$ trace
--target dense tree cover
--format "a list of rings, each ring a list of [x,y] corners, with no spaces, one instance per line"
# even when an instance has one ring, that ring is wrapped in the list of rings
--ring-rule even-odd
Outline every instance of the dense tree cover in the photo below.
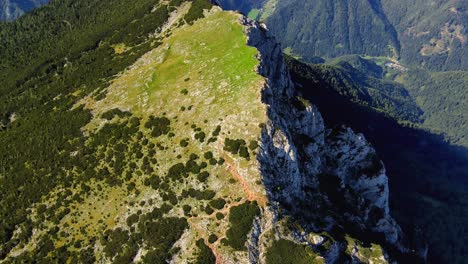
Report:
[[[468,71],[462,71],[444,72],[432,73],[422,70],[412,70],[403,76],[404,82],[407,86],[410,93],[416,100],[423,112],[424,125],[437,133],[443,134],[453,144],[464,146],[468,146],[468,93],[467,89]]]
[[[330,1],[323,0],[263,1],[254,1],[246,0],[240,1],[222,0],[218,2],[225,8],[240,10],[246,14],[255,9],[260,9],[260,17],[288,51],[292,54],[302,58],[311,63],[316,63],[318,57],[332,58],[349,54],[358,54],[399,58],[406,64],[422,66],[431,70],[468,70],[468,63],[463,59],[467,54],[467,49],[465,24],[468,16],[465,11],[468,7],[467,2],[454,0],[435,0],[429,5],[425,0],[413,0],[400,3],[391,0],[373,1],[367,1],[355,0],[344,2],[336,0]]]
[[[208,239],[208,242],[212,244],[213,243],[215,243],[218,239],[218,238],[215,234],[211,234]]]
[[[198,19],[203,17],[203,10],[205,9],[209,9],[211,8],[211,4],[210,1],[206,0],[193,0],[192,3],[191,9],[190,9],[188,14],[185,17],[185,21],[190,24],[194,21]]]
[[[184,190],[182,193],[182,196],[185,197],[190,197],[194,198],[198,200],[210,200],[214,198],[216,194],[214,191],[210,190],[202,190],[204,191],[193,189],[195,188],[189,188],[188,190]]]
[[[287,57],[288,66],[292,71],[296,78],[315,82],[331,88],[341,95],[347,98],[351,101],[377,109],[397,119],[415,122],[420,122],[422,113],[414,100],[403,86],[395,82],[388,81],[381,79],[383,75],[383,70],[374,63],[363,59],[357,55],[341,58],[332,65],[315,65],[302,63],[290,57]]]
[[[166,263],[171,256],[171,249],[176,241],[180,238],[184,231],[188,226],[186,219],[182,218],[167,217],[163,216],[171,210],[171,206],[163,203],[163,206],[154,208],[151,212],[142,215],[138,217],[138,215],[132,215],[127,219],[127,223],[138,223],[138,232],[131,232],[118,228],[111,230],[107,230],[101,239],[103,243],[105,254],[111,259],[113,263],[131,263],[140,247],[148,250],[148,252],[143,258],[143,263]]]
[[[237,154],[241,157],[247,159],[245,160],[250,160],[250,155],[248,150],[246,141],[242,139],[233,139],[227,138],[225,139],[224,150],[225,150],[235,155],[237,155]]]
[[[256,202],[252,202],[248,201],[238,206],[231,207],[229,217],[230,228],[226,231],[226,239],[224,243],[229,246],[230,246],[236,250],[245,250],[246,248],[245,244],[247,240],[247,236],[252,228],[254,218],[261,212]]]
[[[68,167],[73,166],[74,160],[70,159],[69,152],[77,146],[69,141],[81,136],[80,128],[89,121],[90,115],[80,109],[75,111],[59,112],[54,112],[42,106],[40,111],[32,112],[19,119],[6,131],[0,133],[0,147],[1,151],[0,158],[1,167],[0,190],[0,238],[3,245],[0,256],[6,253],[7,242],[12,236],[16,225],[26,220],[27,210],[32,203],[38,201],[41,196],[58,184],[66,184],[66,171]],[[48,118],[43,118],[46,112]]]
[[[161,253],[168,257],[168,252],[172,245],[174,243],[179,239],[183,232],[188,226],[186,219],[176,218],[163,218],[158,221],[154,221],[150,222],[146,221],[139,226],[142,233],[143,238],[148,244],[151,247],[157,248]]]
[[[171,122],[168,118],[164,117],[158,117],[150,116],[149,120],[145,123],[145,128],[147,128],[151,130],[151,135],[154,137],[158,137],[162,135],[167,135],[170,131],[171,130],[170,126]]]
[[[157,19],[155,24],[163,24],[167,18],[167,12],[162,9],[156,14],[151,13],[154,3],[150,1],[141,0],[134,2],[119,0],[105,2],[92,0],[84,1],[70,1],[65,0],[52,2],[48,5],[34,11],[29,15],[23,17],[14,22],[0,25],[1,46],[5,47],[0,52],[2,59],[0,66],[2,70],[0,79],[4,80],[1,92],[7,91],[12,92],[12,86],[22,84],[33,76],[39,77],[56,70],[63,68],[65,64],[69,66],[67,72],[81,67],[73,63],[78,59],[87,60],[82,62],[89,64],[94,62],[97,53],[106,51],[111,46],[102,44],[114,44],[121,43],[121,38],[113,42],[113,37],[121,35],[128,36],[133,34],[131,38],[135,44],[147,38],[147,34],[154,30],[154,25],[147,25],[147,32],[133,32],[131,26],[136,25],[145,25],[146,19],[150,17]],[[81,81],[75,82],[66,81],[64,86],[71,86],[75,89],[86,84]],[[91,77],[86,74],[74,74],[76,78],[87,79]],[[134,19],[138,19],[138,23],[128,23]],[[95,71],[97,64],[89,67]],[[100,65],[112,69],[111,65]],[[99,64],[106,64],[100,59]],[[128,55],[119,59],[124,60]],[[19,92],[17,87],[14,92]]]
[[[465,40],[467,35],[466,29],[459,31],[459,27],[466,27],[468,3],[466,1],[446,0],[440,0],[434,1],[429,5],[425,0],[412,0],[399,3],[389,0],[383,0],[382,4],[388,18],[395,27],[398,32],[401,45],[401,57],[404,63],[411,65],[423,65],[425,68],[436,71],[457,70],[468,70],[468,61],[462,58],[468,57],[467,44]]]
[[[369,1],[353,0],[344,2],[335,0],[312,0],[304,1],[300,0],[286,1],[279,0],[272,14],[265,21],[269,28],[279,40],[285,48],[290,47],[293,53],[309,62],[317,56],[331,58],[348,54],[360,54],[398,56],[400,48],[397,32],[386,16],[379,1]]]
[[[201,239],[196,242],[196,245],[199,251],[198,255],[195,261],[195,264],[211,264],[216,263],[216,258],[211,249],[207,246],[203,240],[204,239]]]
[[[323,260],[321,261],[315,258],[318,256],[311,248],[305,245],[297,244],[291,241],[283,239],[274,240],[271,246],[268,250],[266,256],[266,260],[268,264],[304,264],[323,263]]]
[[[123,111],[117,108],[113,109],[112,109],[106,112],[101,115],[101,118],[108,120],[110,120],[117,116],[117,117],[122,118],[131,116],[131,113],[127,111]]]
[[[226,203],[226,201],[224,199],[220,198],[213,200],[208,203],[214,208],[219,210],[223,208],[224,208],[224,207]]]
[[[192,153],[189,158],[185,163],[180,162],[175,164],[170,167],[165,178],[173,182],[181,182],[185,179],[189,177],[190,174],[194,174],[200,182],[205,183],[208,179],[210,175],[208,171],[201,171],[208,167],[208,163],[203,161],[199,163],[196,161],[200,158],[196,154]],[[213,158],[213,154],[211,152],[207,152],[204,157],[210,156],[210,165],[213,166],[218,165],[218,161]],[[212,160],[216,162],[211,162]]]

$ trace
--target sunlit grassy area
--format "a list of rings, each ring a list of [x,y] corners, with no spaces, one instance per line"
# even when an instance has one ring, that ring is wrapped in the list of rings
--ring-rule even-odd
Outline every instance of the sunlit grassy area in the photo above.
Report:
[[[252,9],[248,14],[247,16],[252,19],[254,20],[257,19],[259,14],[260,14],[260,10],[258,9]]]
[[[251,150],[251,160],[246,159],[223,150],[225,138],[242,139],[248,142],[259,139],[261,129],[259,125],[266,121],[266,107],[261,101],[261,91],[265,80],[256,72],[259,62],[256,49],[247,45],[247,41],[243,26],[239,23],[240,15],[233,12],[224,12],[215,8],[203,19],[198,20],[192,25],[174,29],[159,47],[146,54],[129,69],[116,78],[108,89],[106,97],[99,102],[89,98],[85,99],[86,106],[92,110],[94,117],[90,124],[84,128],[86,133],[95,133],[106,123],[119,122],[119,117],[107,121],[100,116],[115,107],[128,112],[141,119],[140,129],[152,144],[163,147],[156,151],[157,164],[154,174],[165,177],[170,167],[179,162],[185,163],[191,154],[195,154],[208,164],[210,159],[203,159],[204,153],[211,152],[216,160],[225,160],[224,164],[209,165],[204,169],[211,175],[206,183],[200,183],[194,176],[177,185],[171,186],[171,190],[178,195],[189,187],[214,190],[217,198],[224,198],[227,203],[226,208],[210,214],[205,212],[206,203],[192,198],[180,198],[176,209],[172,210],[169,215],[184,218],[183,205],[191,206],[193,217],[189,217],[190,232],[182,238],[181,243],[193,243],[199,238],[206,238],[211,233],[224,238],[228,221],[215,219],[216,213],[228,214],[230,205],[237,205],[247,200],[257,200],[262,206],[266,202],[264,188],[260,183],[260,174],[255,156],[255,151]],[[88,233],[101,232],[107,228],[125,226],[125,218],[139,210],[147,211],[148,203],[140,207],[139,202],[151,200],[155,207],[163,203],[157,191],[144,185],[142,180],[150,175],[142,175],[133,177],[121,186],[111,187],[104,186],[102,191],[95,192],[71,213],[78,211],[74,217],[66,217],[62,222],[73,236],[80,238],[79,229],[84,227]],[[169,119],[171,136],[152,137],[144,125],[150,116],[163,117]],[[186,247],[178,256],[183,259],[192,255],[191,247]],[[127,192],[127,185],[133,183],[138,192]],[[196,135],[202,131],[206,136],[205,140],[196,140]],[[219,242],[215,244],[224,252],[228,250]],[[152,158],[143,148],[144,157]],[[142,160],[131,158],[140,166]],[[217,136],[213,136],[216,128],[220,129]],[[246,254],[237,255],[246,259]],[[128,146],[139,142],[128,142]],[[116,46],[116,52],[123,48]],[[182,141],[189,143],[183,146]]]
[[[383,251],[381,246],[373,243],[368,246],[365,245],[361,242],[353,238],[346,234],[345,238],[347,243],[347,247],[346,254],[353,255],[357,258],[364,263],[379,263],[383,264],[388,262],[384,256]]]

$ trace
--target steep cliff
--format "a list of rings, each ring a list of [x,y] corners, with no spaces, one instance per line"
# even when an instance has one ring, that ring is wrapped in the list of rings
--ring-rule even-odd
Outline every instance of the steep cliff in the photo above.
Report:
[[[377,157],[376,152],[361,134],[357,134],[348,128],[325,128],[323,120],[316,107],[305,101],[295,89],[284,63],[280,46],[264,27],[249,20],[244,20],[249,37],[248,43],[258,49],[260,61],[259,73],[268,80],[262,92],[262,100],[268,107],[268,121],[262,131],[261,150],[258,156],[263,179],[273,211],[298,216],[303,224],[303,228],[316,231],[329,231],[338,225],[358,227],[361,231],[382,233],[390,244],[398,245],[401,234],[400,228],[389,214],[388,189],[388,181],[383,164]]]

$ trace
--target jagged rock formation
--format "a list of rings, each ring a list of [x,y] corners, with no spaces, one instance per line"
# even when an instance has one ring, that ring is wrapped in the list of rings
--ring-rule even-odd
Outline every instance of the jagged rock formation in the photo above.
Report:
[[[301,99],[295,90],[284,64],[280,46],[265,28],[246,19],[242,22],[248,27],[249,45],[256,47],[259,51],[260,62],[259,73],[267,79],[267,84],[263,91],[263,100],[268,106],[269,122],[265,125],[262,136],[262,148],[258,157],[266,189],[273,208],[287,211],[294,215],[299,215],[308,222],[309,227],[316,230],[328,230],[335,225],[356,225],[363,230],[382,233],[390,244],[398,244],[401,230],[389,214],[388,194],[388,181],[383,164],[377,157],[375,151],[361,134],[357,134],[348,128],[327,129],[316,107]],[[329,255],[336,255],[337,247],[331,247]],[[314,242],[318,244],[324,238],[317,236]],[[329,261],[335,257],[328,257]],[[260,233],[257,229],[254,233]]]

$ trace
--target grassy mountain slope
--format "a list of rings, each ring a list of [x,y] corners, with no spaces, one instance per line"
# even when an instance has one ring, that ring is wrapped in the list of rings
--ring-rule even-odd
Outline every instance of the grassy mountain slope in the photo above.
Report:
[[[60,110],[56,106],[49,110],[65,115],[63,120],[54,120],[54,126],[63,126],[64,121],[74,125],[75,137],[70,137],[68,131],[51,131],[44,134],[66,135],[63,141],[53,145],[61,159],[57,168],[40,168],[33,160],[26,170],[32,173],[22,180],[10,171],[6,171],[2,186],[7,196],[2,197],[2,203],[8,203],[13,210],[3,211],[3,235],[2,257],[21,262],[30,259],[86,262],[107,260],[116,263],[124,263],[135,258],[148,263],[159,262],[173,256],[182,259],[213,258],[211,249],[204,252],[209,235],[223,238],[228,226],[230,208],[242,208],[251,204],[247,199],[265,201],[257,183],[259,175],[254,162],[227,154],[222,148],[224,138],[229,137],[253,141],[260,132],[259,124],[265,116],[259,92],[264,80],[254,72],[258,62],[255,58],[256,50],[247,46],[238,15],[217,12],[192,26],[184,27],[157,43],[157,38],[149,39],[146,45],[160,46],[138,60],[130,69],[114,80],[109,88],[96,98],[99,88],[86,96],[69,111]],[[171,3],[155,5],[174,20],[174,25],[202,15],[196,6],[210,8],[203,1],[193,2],[177,2],[178,8]],[[10,140],[22,130],[27,132],[34,123],[23,116],[36,114],[35,109],[27,109],[28,114],[15,112],[16,118],[6,125],[1,135],[3,139]],[[128,41],[107,46],[116,57],[136,52]],[[83,87],[73,87],[71,94],[57,94],[55,101],[64,100],[75,101],[90,91]],[[39,188],[34,197],[27,193],[20,194],[28,200],[11,202],[9,192],[22,189],[17,183],[27,188]],[[236,169],[250,174],[249,183],[235,181]],[[39,169],[47,188],[29,185],[35,178]],[[12,213],[18,213],[21,207],[30,209],[18,219],[7,216]],[[44,153],[42,163],[54,162],[52,153]],[[180,251],[168,252],[182,235]],[[23,232],[12,232],[11,227],[17,228],[22,221]],[[39,122],[47,122],[52,116],[37,117]],[[137,225],[139,232],[129,232],[127,228]],[[46,151],[38,146],[30,145],[33,151]],[[223,38],[215,37],[215,32],[226,32]],[[92,110],[92,120],[88,111],[83,108],[82,103]],[[32,160],[20,150],[21,159]],[[35,140],[42,139],[32,133],[28,138]],[[227,57],[224,49],[232,47],[232,51]],[[253,148],[242,155],[254,155]],[[79,67],[71,62],[63,67]],[[16,182],[12,186],[7,184],[9,179]],[[14,165],[3,158],[3,163]],[[236,234],[225,243],[236,239]],[[216,186],[216,192],[207,186]],[[215,248],[217,238],[210,247]],[[14,144],[21,144],[19,138]]]

